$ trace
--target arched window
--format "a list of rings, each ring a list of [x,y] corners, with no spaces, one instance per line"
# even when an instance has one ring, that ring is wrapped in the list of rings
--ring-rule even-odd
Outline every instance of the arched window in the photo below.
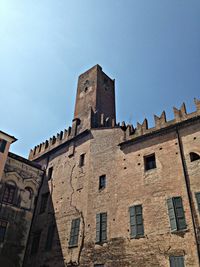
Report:
[[[17,188],[14,182],[10,182],[6,183],[4,187],[4,191],[2,201],[3,203],[12,204],[14,203],[16,194],[17,192]]]
[[[191,152],[190,154],[190,158],[191,162],[195,161],[200,159],[200,155],[194,152]]]

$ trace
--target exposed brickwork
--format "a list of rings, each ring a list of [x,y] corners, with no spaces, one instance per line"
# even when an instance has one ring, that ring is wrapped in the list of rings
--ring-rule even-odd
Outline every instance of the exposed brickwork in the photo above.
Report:
[[[169,256],[184,256],[185,266],[194,267],[199,267],[198,246],[199,240],[199,213],[195,193],[200,191],[199,171],[200,165],[200,160],[190,162],[189,152],[195,152],[200,154],[200,124],[199,101],[195,100],[197,111],[190,114],[186,113],[185,104],[179,109],[174,109],[175,116],[174,120],[167,122],[164,111],[160,117],[155,116],[155,128],[148,129],[147,119],[135,128],[124,123],[120,125],[113,123],[106,125],[104,118],[102,124],[98,122],[95,128],[90,115],[90,108],[96,109],[96,102],[101,114],[105,114],[115,120],[114,103],[114,92],[109,96],[104,95],[104,75],[97,75],[97,80],[93,79],[96,72],[100,67],[96,66],[84,74],[79,79],[75,116],[81,121],[74,121],[70,133],[65,141],[57,140],[42,151],[37,146],[34,154],[32,150],[29,158],[39,163],[47,170],[53,166],[53,174],[51,179],[45,178],[41,190],[30,236],[24,267],[47,266],[51,267],[74,266],[91,267],[95,264],[103,264],[107,267],[169,267]],[[167,199],[181,196],[187,225],[185,230],[172,233],[169,219]],[[130,220],[129,207],[140,204],[143,208],[144,237],[138,238],[130,238]],[[96,244],[96,214],[107,212],[107,242],[100,244]],[[81,218],[78,243],[73,249],[68,247],[72,219]],[[45,251],[48,226],[55,223],[56,229],[51,252]],[[41,236],[38,253],[34,255],[30,253],[33,235],[36,231],[41,231]],[[152,154],[155,153],[156,163],[156,168],[146,171],[144,165],[144,157]],[[91,86],[95,89],[86,102],[79,98],[87,80],[87,91]],[[42,194],[50,192],[48,204],[44,213],[40,214]],[[100,175],[106,175],[106,186],[103,190],[99,190],[99,179]],[[83,167],[79,166],[80,154],[85,154],[85,163]],[[109,79],[110,87],[114,86],[113,81]],[[107,106],[111,102],[111,107]]]

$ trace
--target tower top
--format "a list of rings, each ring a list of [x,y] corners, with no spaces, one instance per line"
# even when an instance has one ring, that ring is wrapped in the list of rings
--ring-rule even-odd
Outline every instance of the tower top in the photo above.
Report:
[[[78,81],[76,100],[75,107],[74,116],[74,120],[79,122],[78,128],[78,132],[81,132],[86,129],[94,128],[98,128],[106,125],[108,127],[112,126],[115,122],[116,118],[115,103],[115,81],[106,75],[103,71],[101,66],[97,64],[79,76]]]

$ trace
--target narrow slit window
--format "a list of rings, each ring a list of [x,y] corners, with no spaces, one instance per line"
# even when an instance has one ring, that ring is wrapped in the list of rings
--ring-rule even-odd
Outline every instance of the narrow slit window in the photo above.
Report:
[[[194,152],[191,152],[190,154],[190,158],[191,162],[195,161],[200,159],[200,155]]]
[[[8,223],[6,221],[0,220],[0,242],[4,242],[6,232],[7,226]]]
[[[85,154],[81,154],[80,156],[79,163],[79,167],[83,167],[85,164]]]
[[[3,153],[4,153],[6,147],[7,141],[3,139],[0,139],[0,152]]]
[[[49,181],[52,177],[53,173],[53,167],[50,167],[48,170],[48,179]]]
[[[49,193],[44,193],[46,194],[42,194],[41,199],[40,214],[45,212],[47,205],[48,201]]]
[[[106,186],[106,175],[103,175],[99,177],[99,190],[103,190]]]
[[[146,171],[156,168],[156,161],[155,154],[152,154],[144,157],[145,171]]]

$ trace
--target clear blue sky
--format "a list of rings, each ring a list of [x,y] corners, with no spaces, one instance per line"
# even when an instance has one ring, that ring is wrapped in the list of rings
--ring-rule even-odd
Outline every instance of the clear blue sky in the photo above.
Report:
[[[153,126],[153,114],[161,115],[162,110],[166,110],[168,119],[173,119],[172,106],[180,107],[181,103],[185,101],[189,112],[194,110],[193,97],[200,97],[200,0],[33,0],[0,0],[0,128],[19,139],[12,147],[12,151],[26,157],[30,148],[47,139],[61,130],[71,125],[73,114],[78,75],[97,63],[101,65],[107,74],[116,79],[117,113],[118,122],[124,120],[135,125],[137,121],[142,122],[146,116]]]

